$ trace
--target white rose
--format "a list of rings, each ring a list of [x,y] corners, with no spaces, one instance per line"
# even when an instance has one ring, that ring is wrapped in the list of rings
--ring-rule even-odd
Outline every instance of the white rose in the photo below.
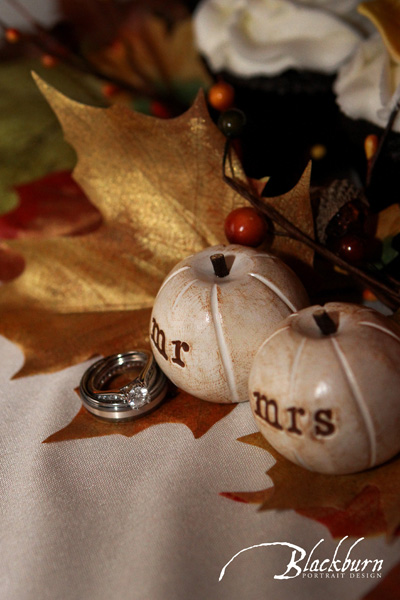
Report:
[[[400,66],[391,59],[380,36],[377,34],[362,42],[350,61],[340,69],[334,85],[334,90],[337,95],[337,101],[343,113],[354,119],[364,119],[384,128],[388,120],[391,110],[400,97]],[[400,119],[397,117],[392,129],[400,133]]]
[[[333,74],[351,54],[362,37],[354,28],[332,12],[327,11],[332,2],[309,2],[301,2],[295,3],[288,0],[203,0],[197,7],[194,17],[195,34],[200,52],[204,54],[212,68],[216,71],[225,69],[239,76],[276,75],[290,68],[312,70]],[[342,10],[354,2],[344,0],[338,4]]]

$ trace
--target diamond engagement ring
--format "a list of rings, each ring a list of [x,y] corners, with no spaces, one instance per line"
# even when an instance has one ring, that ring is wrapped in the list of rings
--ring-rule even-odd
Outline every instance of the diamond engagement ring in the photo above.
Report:
[[[81,380],[79,389],[82,402],[86,409],[96,416],[110,421],[119,422],[140,417],[149,412],[159,405],[167,393],[167,379],[156,363],[152,354],[144,351],[132,351],[130,352],[111,355],[96,362],[87,369]],[[114,377],[138,367],[143,369],[138,376],[126,385],[117,389],[105,389],[106,384]]]

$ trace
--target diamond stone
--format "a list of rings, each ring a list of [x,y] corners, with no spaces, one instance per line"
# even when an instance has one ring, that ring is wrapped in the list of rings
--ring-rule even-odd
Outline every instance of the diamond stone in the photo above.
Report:
[[[137,382],[132,384],[128,387],[123,390],[125,401],[134,409],[140,408],[149,402],[151,400],[148,388],[141,383]]]

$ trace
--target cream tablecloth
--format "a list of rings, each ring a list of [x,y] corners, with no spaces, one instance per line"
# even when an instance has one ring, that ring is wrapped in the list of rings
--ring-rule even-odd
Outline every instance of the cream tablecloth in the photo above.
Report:
[[[266,487],[272,481],[264,474],[274,461],[264,450],[238,442],[236,438],[256,431],[248,404],[239,405],[198,440],[184,424],[166,424],[154,426],[129,439],[121,435],[46,444],[42,443],[48,436],[68,424],[81,406],[74,389],[89,363],[76,366],[55,374],[9,380],[23,362],[22,352],[13,344],[0,337],[1,418],[0,423],[1,544],[0,579],[0,599],[9,600],[191,600],[331,599],[358,600],[379,583],[376,579],[345,576],[339,579],[296,577],[284,580],[275,579],[274,575],[283,574],[292,554],[289,546],[280,545],[259,547],[242,553],[228,566],[223,579],[219,583],[220,570],[238,551],[251,546],[274,542],[288,542],[310,551],[320,539],[324,540],[317,549],[321,559],[332,557],[337,546],[326,528],[291,511],[257,511],[257,507],[232,501],[221,496],[220,491],[255,490]],[[400,540],[388,545],[382,536],[361,541],[352,551],[352,558],[383,560],[382,578],[400,558]],[[347,551],[355,539],[344,541],[342,548]]]

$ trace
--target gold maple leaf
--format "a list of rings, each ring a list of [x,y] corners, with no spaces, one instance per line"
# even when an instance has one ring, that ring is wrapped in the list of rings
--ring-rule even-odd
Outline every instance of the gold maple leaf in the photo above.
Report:
[[[24,273],[14,281],[3,285],[0,290],[1,332],[24,349],[26,361],[18,376],[54,371],[96,355],[147,346],[148,324],[152,304],[162,280],[177,262],[188,255],[224,241],[224,218],[230,211],[243,203],[242,199],[224,184],[220,173],[224,139],[209,117],[202,94],[198,97],[191,109],[176,119],[158,120],[117,105],[107,109],[100,109],[73,102],[37,78],[39,86],[59,118],[68,141],[74,146],[79,158],[74,176],[103,216],[103,223],[96,231],[78,238],[56,238],[40,240],[21,240],[10,242],[9,247],[23,256],[26,264]],[[242,176],[239,165],[235,161],[236,176]]]
[[[165,276],[181,259],[206,247],[224,242],[224,219],[230,211],[246,202],[222,180],[222,159],[225,139],[210,119],[202,93],[188,111],[175,119],[161,120],[137,113],[119,104],[106,109],[86,106],[69,99],[36,77],[37,83],[61,122],[66,138],[77,152],[78,162],[73,175],[104,218],[97,231],[75,238],[57,238],[13,241],[9,243],[10,250],[25,258],[25,270],[20,277],[0,287],[1,333],[21,346],[25,355],[25,363],[17,376],[54,371],[83,361],[97,354],[109,354],[148,346],[148,323],[154,298]],[[293,192],[271,199],[288,218],[293,215],[294,201],[308,202],[308,171]],[[247,181],[235,156],[232,160],[232,176],[243,182]],[[300,225],[307,231],[312,225],[311,211],[305,211],[309,215]],[[288,244],[288,255],[299,252]]]
[[[263,199],[265,204],[270,204],[283,215],[293,224],[298,224],[303,233],[307,234],[310,238],[314,239],[314,223],[310,198],[311,160],[306,167],[300,179],[294,187],[286,193],[276,197],[266,197]],[[314,251],[309,247],[297,240],[284,235],[278,235],[273,238],[271,247],[271,251],[277,255],[296,271],[305,275],[304,270],[312,268],[314,257]],[[257,188],[261,190],[260,183]],[[280,234],[285,233],[281,229]]]
[[[221,494],[226,497],[248,503],[260,504],[260,510],[281,509],[292,509],[306,516],[323,522],[329,526],[331,519],[335,525],[334,518],[338,515],[343,520],[343,512],[348,510],[351,521],[358,521],[357,535],[377,534],[376,525],[373,521],[376,517],[382,516],[383,528],[392,537],[400,525],[400,458],[398,457],[380,466],[360,473],[348,475],[329,475],[312,472],[294,464],[279,454],[265,439],[259,432],[239,438],[239,441],[262,448],[272,454],[277,461],[268,473],[274,483],[272,487],[253,492],[228,492]]]

